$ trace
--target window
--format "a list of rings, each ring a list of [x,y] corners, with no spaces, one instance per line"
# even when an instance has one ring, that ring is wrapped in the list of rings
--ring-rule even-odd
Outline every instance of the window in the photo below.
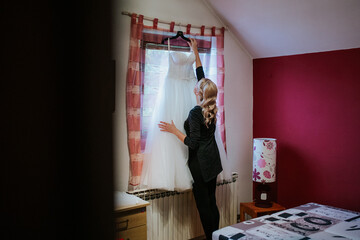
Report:
[[[161,85],[165,78],[168,70],[169,62],[169,54],[167,48],[162,45],[147,43],[145,48],[145,56],[144,77],[142,101],[141,118],[141,151],[144,152],[146,143],[146,139],[149,126],[154,108]],[[212,79],[216,79],[217,70],[216,61],[216,55],[211,55],[211,49],[199,49],[199,54],[203,64],[206,77]],[[172,47],[172,51],[174,50],[183,52],[186,54],[190,54],[188,46],[187,48],[181,47],[176,48]],[[195,70],[195,62],[194,64],[194,72]]]

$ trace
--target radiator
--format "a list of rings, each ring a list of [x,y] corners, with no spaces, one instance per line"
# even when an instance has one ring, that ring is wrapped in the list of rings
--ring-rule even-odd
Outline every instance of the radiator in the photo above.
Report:
[[[191,190],[181,193],[172,191],[147,190],[141,191],[128,192],[150,202],[150,204],[147,208],[147,240],[185,240],[204,235],[201,223],[194,198]],[[220,228],[230,225],[235,224],[237,220],[237,188],[236,186],[237,174],[233,174],[232,180],[217,183],[216,194],[217,204],[220,214]]]

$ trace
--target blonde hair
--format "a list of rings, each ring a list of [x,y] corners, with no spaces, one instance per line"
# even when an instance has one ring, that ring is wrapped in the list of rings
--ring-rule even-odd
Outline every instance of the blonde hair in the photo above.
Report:
[[[201,103],[202,111],[205,120],[204,122],[207,128],[211,123],[216,124],[217,117],[216,119],[216,117],[218,109],[216,104],[217,96],[218,89],[214,82],[213,83],[210,79],[204,78],[202,78],[198,83],[198,90]]]

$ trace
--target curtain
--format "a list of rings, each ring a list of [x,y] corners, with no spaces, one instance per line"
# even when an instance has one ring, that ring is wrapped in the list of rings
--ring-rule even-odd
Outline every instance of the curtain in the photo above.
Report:
[[[130,158],[130,174],[129,185],[135,186],[139,184],[140,180],[143,158],[141,151],[141,145],[140,128],[141,124],[140,112],[142,104],[141,101],[141,90],[143,75],[143,69],[141,68],[143,61],[143,51],[140,47],[140,41],[142,36],[143,24],[143,17],[139,16],[137,23],[137,17],[134,13],[131,17],[130,45],[126,89],[126,111],[128,143]]]
[[[130,160],[129,190],[133,190],[137,189],[139,185],[143,162],[143,152],[145,148],[148,124],[151,117],[151,108],[156,100],[159,83],[164,75],[164,66],[168,66],[166,59],[156,56],[162,53],[155,50],[152,54],[146,56],[147,46],[151,45],[156,47],[165,38],[170,37],[175,35],[174,31],[175,23],[170,23],[170,29],[162,29],[158,28],[158,20],[155,18],[152,26],[145,26],[143,22],[143,15],[132,14],[131,19],[131,27],[126,89],[126,111],[128,144]],[[206,51],[200,54],[206,77],[216,82],[218,89],[218,116],[217,127],[220,129],[221,137],[226,148],[225,128],[224,95],[224,57],[223,53],[224,45],[224,29],[223,27],[220,34],[215,34],[215,27],[212,28],[211,34],[204,34],[205,27],[202,26],[200,34],[190,34],[191,25],[189,24],[186,29],[185,36],[195,38],[198,43],[198,47]],[[171,40],[171,46],[188,46],[186,42],[182,40]],[[145,78],[147,79],[145,84]]]

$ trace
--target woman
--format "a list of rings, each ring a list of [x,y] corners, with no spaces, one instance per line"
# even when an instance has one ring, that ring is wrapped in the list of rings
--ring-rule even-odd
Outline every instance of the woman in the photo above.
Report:
[[[193,187],[193,192],[196,203],[204,231],[208,240],[212,239],[212,232],[219,228],[219,212],[216,203],[215,193],[216,187],[216,180],[217,176],[222,170],[221,162],[218,148],[215,140],[216,118],[217,108],[216,104],[217,92],[217,86],[209,79],[204,78],[204,74],[197,47],[197,43],[195,39],[191,39],[189,45],[193,50],[196,57],[196,73],[198,82],[194,89],[194,93],[196,97],[197,105],[191,110],[187,119],[184,124],[186,135],[176,128],[173,122],[169,123],[160,121],[159,127],[161,131],[172,133],[189,148],[189,158],[188,162],[190,171],[194,180]]]

